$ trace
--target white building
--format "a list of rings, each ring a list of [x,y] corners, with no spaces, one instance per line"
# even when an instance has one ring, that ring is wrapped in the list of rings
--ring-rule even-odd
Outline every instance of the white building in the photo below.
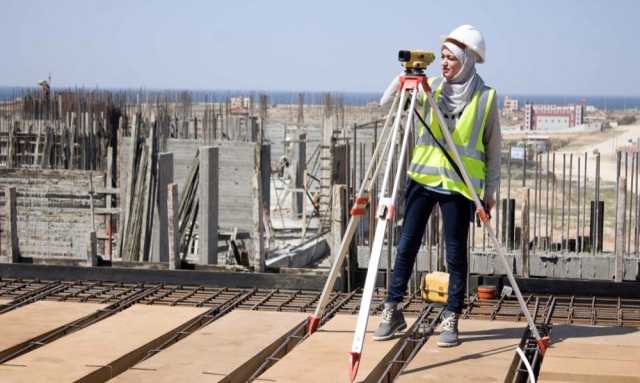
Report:
[[[584,103],[563,106],[552,104],[543,104],[535,105],[531,103],[526,103],[525,108],[524,130],[552,130],[570,128],[584,123],[585,107]]]
[[[506,112],[516,112],[519,108],[519,103],[517,99],[512,99],[507,96],[504,98],[503,107],[503,111]]]

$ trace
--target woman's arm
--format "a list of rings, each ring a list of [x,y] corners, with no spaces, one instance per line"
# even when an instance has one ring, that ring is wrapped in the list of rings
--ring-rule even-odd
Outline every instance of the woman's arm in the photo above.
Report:
[[[502,140],[497,102],[498,98],[496,94],[493,100],[485,128],[483,138],[483,142],[485,146],[486,164],[487,169],[485,183],[485,194],[483,199],[493,207],[495,203],[495,198],[494,194],[500,181],[501,159],[501,142]]]

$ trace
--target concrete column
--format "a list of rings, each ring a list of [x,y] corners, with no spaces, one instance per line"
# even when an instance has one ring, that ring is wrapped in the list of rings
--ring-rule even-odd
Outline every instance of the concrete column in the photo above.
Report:
[[[264,234],[265,216],[263,195],[262,174],[262,135],[259,130],[256,146],[254,158],[255,163],[253,181],[253,213],[252,217],[253,221],[253,231],[254,235],[253,242],[253,253],[250,262],[251,267],[257,272],[264,272],[265,268],[265,255]]]
[[[345,233],[349,217],[348,210],[349,206],[347,196],[347,185],[341,184],[333,185],[332,196],[331,239],[330,243],[331,257],[333,263],[338,258],[343,237]],[[355,275],[355,270],[357,267],[357,257],[351,257],[351,251],[345,259],[341,268],[341,277],[342,283],[346,290],[344,291],[350,291],[353,279]]]
[[[525,188],[525,189],[522,213],[522,229],[521,242],[522,270],[521,275],[524,277],[529,277],[529,244],[530,224],[529,220],[530,200],[530,188]]]
[[[627,195],[626,194],[626,184],[627,186],[626,178],[623,176],[619,178],[617,194],[616,228],[615,249],[615,273],[614,278],[615,282],[622,282],[624,277],[624,261],[625,245],[626,223],[625,216]]]
[[[87,266],[91,267],[95,267],[98,265],[97,256],[97,240],[95,231],[88,232],[87,245],[86,256]]]
[[[258,130],[259,128],[258,121],[257,117],[251,117],[250,123],[249,126],[249,140],[252,142],[256,142],[258,139]]]
[[[200,147],[199,192],[199,256],[200,264],[217,264],[218,226],[218,210],[219,192],[218,188],[219,184],[218,180],[219,172],[219,152],[217,147],[207,146]]]
[[[302,214],[303,203],[301,202],[305,199],[304,193],[300,191],[304,189],[304,172],[307,159],[307,137],[306,133],[301,133],[297,135],[297,142],[294,144],[296,149],[295,167],[293,168],[294,174],[294,185],[297,190],[294,195],[292,208],[295,212],[296,218]]]
[[[330,245],[331,253],[331,259],[334,261],[338,257],[344,229],[346,228],[346,223],[344,219],[344,210],[346,207],[346,185],[338,184],[333,185],[332,196],[332,206],[331,229],[331,241]]]
[[[179,226],[178,216],[179,212],[178,186],[175,182],[168,185],[167,205],[168,219],[168,239],[169,261],[169,270],[179,269],[181,265],[181,261],[179,251],[179,234],[178,230]]]
[[[168,222],[167,199],[167,193],[169,184],[173,182],[174,176],[174,168],[173,153],[158,153],[157,187],[156,200],[154,212],[154,222],[158,224],[153,224],[152,247],[152,260],[156,262],[169,262]]]
[[[5,192],[5,207],[6,211],[5,214],[7,221],[6,236],[7,234],[6,243],[8,244],[7,253],[7,258],[10,263],[18,263],[20,260],[19,244],[18,240],[17,225],[17,217],[16,188],[12,186],[7,188]]]
[[[105,241],[105,255],[110,261],[112,258],[112,215],[108,214],[104,216],[105,222],[106,220],[105,226],[107,237]],[[113,186],[112,175],[113,177],[113,147],[109,147],[107,150],[107,168],[105,186],[107,189],[111,189]],[[105,198],[106,200],[106,208],[112,208],[112,194],[108,193]]]
[[[15,161],[15,140],[14,135],[15,131],[14,126],[13,124],[9,124],[8,140],[7,149],[7,155],[6,159],[7,163],[7,168],[12,168],[16,166]]]

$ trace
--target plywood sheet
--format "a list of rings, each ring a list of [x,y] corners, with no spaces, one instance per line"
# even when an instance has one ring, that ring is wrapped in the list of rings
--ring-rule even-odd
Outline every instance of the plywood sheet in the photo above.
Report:
[[[348,381],[349,367],[349,358],[357,317],[352,315],[336,315],[316,333],[295,348],[258,378],[255,382],[276,382],[281,383],[290,382],[323,383]],[[399,338],[382,342],[373,341],[371,335],[379,323],[380,317],[373,317],[369,321],[357,382],[369,382],[386,367],[385,362],[396,350],[399,345]],[[408,326],[412,325],[416,318],[407,318]]]
[[[9,355],[21,346],[37,337],[47,334],[67,324],[82,318],[95,312],[106,306],[102,304],[70,302],[40,301],[35,302],[10,311],[0,316],[0,356]]]
[[[100,382],[105,381],[129,367],[150,348],[158,345],[190,319],[204,312],[206,308],[135,305],[134,306],[83,329],[68,335],[0,366],[0,379],[3,383],[24,382],[34,383],[39,382]]]
[[[235,382],[246,381],[260,365],[264,359],[272,353],[291,330],[305,321],[309,314],[301,313],[291,313],[235,310],[197,331],[149,359],[142,362],[115,378],[113,382],[122,383],[126,382],[135,383],[212,382]]]
[[[539,382],[607,382],[618,383],[635,382],[640,383],[640,330],[636,328],[584,326],[572,325],[559,325],[553,327],[551,335],[552,343],[544,357],[539,377]]]
[[[396,381],[403,382],[503,382],[508,371],[516,349],[526,329],[526,324],[515,322],[487,321],[482,320],[461,320],[459,324],[460,338],[461,344],[455,347],[443,348],[437,347],[438,332],[431,336],[414,358],[403,371]]]

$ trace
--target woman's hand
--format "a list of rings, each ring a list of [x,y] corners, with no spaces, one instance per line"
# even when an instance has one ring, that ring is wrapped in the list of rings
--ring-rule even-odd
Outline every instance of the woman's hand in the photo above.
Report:
[[[400,86],[400,77],[404,75],[404,73],[401,73],[393,78],[393,79],[389,84],[385,90],[380,100],[380,106],[384,106],[393,100],[393,97],[399,88]],[[425,93],[424,89],[423,84],[419,84],[418,89],[419,94],[421,93]]]
[[[384,92],[380,100],[380,106],[384,106],[391,101],[397,90],[399,86],[400,82],[400,76],[402,75],[396,75],[387,87]]]

